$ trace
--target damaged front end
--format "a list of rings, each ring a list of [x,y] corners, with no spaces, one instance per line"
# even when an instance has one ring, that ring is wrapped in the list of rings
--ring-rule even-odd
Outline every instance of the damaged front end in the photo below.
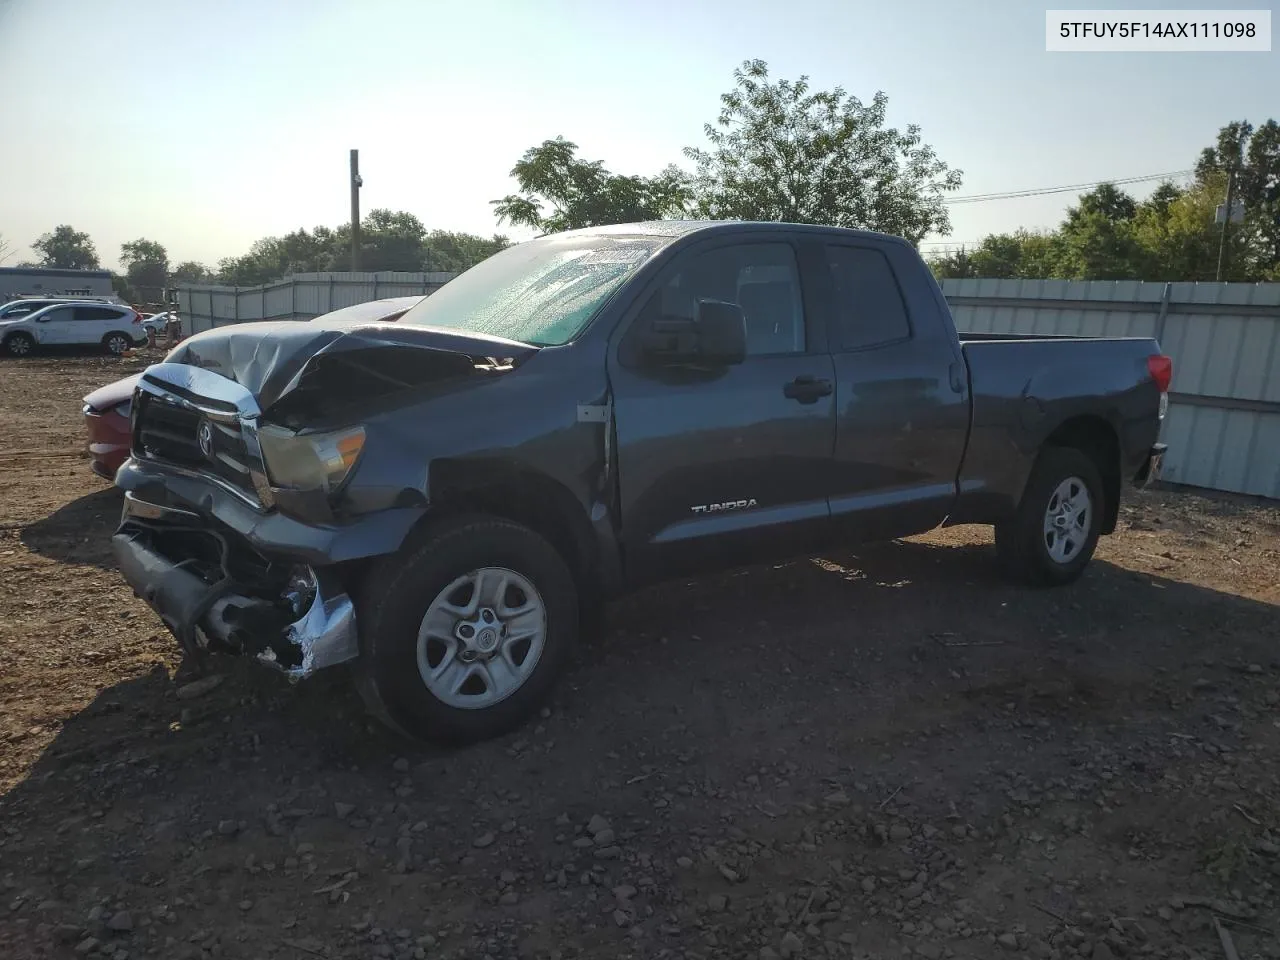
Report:
[[[317,670],[353,659],[359,651],[353,603],[330,569],[274,563],[204,525],[197,515],[146,503],[127,493],[123,520],[111,543],[117,564],[135,593],[152,607],[189,655],[196,659],[211,651],[251,656],[284,672],[292,680],[302,679]]]
[[[135,593],[152,607],[191,656],[219,650],[252,656],[296,679],[358,656],[356,613],[339,572],[395,551],[425,509],[425,463],[405,437],[414,433],[387,413],[508,372],[537,349],[484,336],[388,326],[327,327],[321,324],[265,323],[213,330],[197,335],[141,375],[132,404],[131,455],[115,476],[126,497],[121,524],[112,541],[117,563]]]

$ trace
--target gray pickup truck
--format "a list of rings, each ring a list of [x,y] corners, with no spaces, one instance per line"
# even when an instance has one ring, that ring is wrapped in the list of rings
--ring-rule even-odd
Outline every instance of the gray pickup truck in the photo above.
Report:
[[[1014,577],[1046,586],[1074,581],[1090,560],[1099,536],[1114,531],[1122,487],[1157,475],[1171,365],[1154,340],[958,335],[940,290],[912,245],[893,237],[851,230],[782,224],[659,222],[566,232],[518,244],[460,275],[394,322],[264,322],[224,327],[193,336],[142,375],[132,404],[132,454],[116,475],[126,503],[113,545],[122,573],[195,658],[217,649],[251,655],[296,677],[351,660],[358,686],[376,715],[411,736],[457,742],[490,737],[520,723],[547,696],[572,646],[604,599],[656,580],[968,523],[995,525],[997,553]]]

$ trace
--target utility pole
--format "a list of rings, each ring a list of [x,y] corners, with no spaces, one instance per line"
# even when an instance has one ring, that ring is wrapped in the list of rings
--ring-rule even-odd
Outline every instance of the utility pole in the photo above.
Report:
[[[1229,224],[1231,220],[1233,210],[1236,170],[1234,166],[1229,172],[1224,215],[1220,240],[1220,245],[1216,275],[1216,282],[1223,281],[1224,267],[1226,260],[1227,238]]]
[[[351,261],[350,268],[353,272],[359,270],[361,241],[360,234],[360,215],[359,192],[363,182],[359,172],[358,149],[350,149],[350,189],[351,211]]]

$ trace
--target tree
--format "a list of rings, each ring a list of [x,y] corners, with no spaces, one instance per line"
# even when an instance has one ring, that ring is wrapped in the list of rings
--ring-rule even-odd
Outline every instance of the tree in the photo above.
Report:
[[[168,284],[169,268],[167,252],[164,246],[156,242],[140,238],[121,245],[120,263],[125,267],[125,273],[129,286],[144,296],[153,291],[160,291]]]
[[[1224,196],[1227,176],[1220,174],[1205,174],[1204,180],[1183,191],[1166,205],[1150,201],[1142,205],[1133,224],[1133,237],[1146,255],[1146,268],[1141,279],[1173,281],[1213,281],[1216,276],[1221,227],[1214,222],[1214,212]],[[1225,281],[1262,279],[1252,274],[1244,252],[1248,240],[1238,230],[1228,234],[1228,255]]]
[[[377,207],[361,222],[361,266],[368,271],[409,271],[436,270],[461,271],[509,244],[507,237],[496,236],[489,240],[465,233],[429,232],[416,215]],[[268,237],[257,240],[246,254],[220,260],[216,277],[223,283],[248,286],[271,282],[291,274],[348,270],[350,261],[350,225],[344,224],[336,228],[319,226],[310,231],[301,229],[280,237]],[[183,270],[205,269],[199,264],[186,263],[175,269],[174,278]]]
[[[218,275],[222,282],[235,285],[255,285],[269,282],[293,273],[311,273],[335,269],[335,262],[341,253],[335,231],[321,225],[311,232],[301,229],[281,237],[266,237],[255,242],[247,253],[239,257],[225,258],[219,262]],[[347,263],[344,259],[336,269],[346,269]]]
[[[94,244],[87,233],[77,231],[69,225],[64,224],[56,227],[52,232],[41,235],[31,246],[40,256],[39,266],[46,268],[73,269],[98,269],[100,265]]]
[[[497,234],[488,240],[474,235],[437,230],[428,233],[424,246],[423,270],[460,273],[510,245],[509,238]]]
[[[170,282],[175,283],[206,283],[212,279],[212,272],[201,263],[194,261],[184,261],[175,266],[170,275]]]
[[[12,251],[10,243],[5,240],[2,234],[0,234],[0,265],[11,255]]]
[[[1058,234],[1033,233],[1025,230],[1017,230],[1012,233],[988,235],[977,247],[960,249],[932,258],[929,262],[937,278],[1048,278],[1061,276],[1062,246]]]
[[[766,62],[752,59],[734,71],[735,88],[721,96],[722,109],[715,123],[704,125],[708,148],[687,148],[684,153],[697,164],[693,185],[698,213],[711,218],[819,223],[870,229],[900,235],[917,244],[927,233],[950,234],[950,220],[942,196],[961,185],[962,171],[950,169],[921,138],[919,126],[910,124],[904,131],[884,127],[888,96],[878,91],[868,106],[838,87],[828,91],[811,91],[808,79],[770,81]]]
[[[111,277],[111,281],[113,293],[125,302],[130,303],[139,300],[138,292],[131,287],[127,277],[122,275],[113,273]]]
[[[375,208],[361,221],[361,269],[368,271],[419,271],[423,269],[426,228],[419,218],[410,213],[382,208]],[[346,226],[335,231],[340,237],[341,246],[350,250],[350,227]]]
[[[1218,202],[1225,199],[1225,177],[1235,170],[1234,198],[1244,204],[1245,215],[1243,225],[1233,225],[1227,234],[1237,233],[1245,239],[1244,247],[1238,254],[1245,258],[1250,276],[1274,276],[1280,269],[1280,124],[1270,119],[1256,129],[1247,121],[1232,122],[1220,129],[1215,146],[1203,150],[1196,167],[1197,182],[1203,184],[1214,174],[1224,186]]]
[[[1133,220],[1138,208],[1136,200],[1113,184],[1104,183],[1080,197],[1078,205],[1068,208],[1067,217],[1058,232],[1061,255],[1058,265],[1058,275],[1070,279],[1141,279],[1148,271],[1143,250],[1134,237]]]
[[[593,226],[671,218],[685,215],[690,198],[687,175],[672,164],[652,178],[615,174],[605,169],[601,161],[586,161],[577,156],[577,145],[559,136],[526,151],[511,172],[519,187],[519,192],[492,202],[500,223],[526,226],[547,233]]]

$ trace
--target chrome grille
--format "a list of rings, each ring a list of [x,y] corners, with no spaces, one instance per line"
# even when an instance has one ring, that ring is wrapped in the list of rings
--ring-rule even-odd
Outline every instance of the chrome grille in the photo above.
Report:
[[[270,506],[272,499],[257,439],[258,408],[252,394],[240,385],[211,372],[186,365],[165,363],[147,369],[134,396],[133,452],[136,457],[172,464],[215,480],[255,506]]]

